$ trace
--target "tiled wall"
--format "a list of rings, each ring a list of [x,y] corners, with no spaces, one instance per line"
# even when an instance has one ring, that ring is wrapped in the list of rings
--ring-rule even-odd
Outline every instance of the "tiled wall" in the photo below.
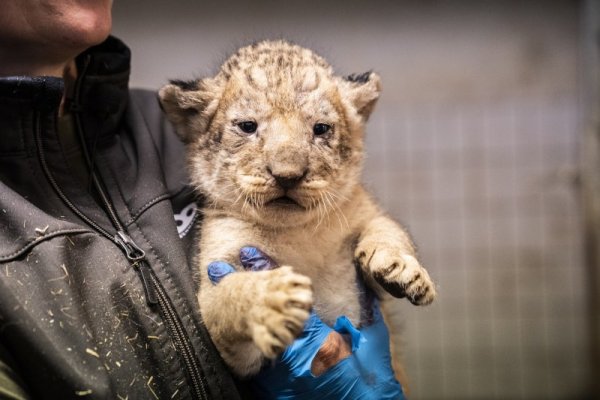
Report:
[[[365,178],[388,210],[408,226],[419,246],[422,258],[439,286],[439,297],[433,306],[418,309],[405,301],[394,303],[396,332],[402,331],[401,344],[414,398],[529,399],[578,398],[587,383],[586,298],[576,178],[579,132],[577,100],[573,97],[534,98],[456,106],[434,105],[379,114],[371,123],[368,138],[369,156]]]

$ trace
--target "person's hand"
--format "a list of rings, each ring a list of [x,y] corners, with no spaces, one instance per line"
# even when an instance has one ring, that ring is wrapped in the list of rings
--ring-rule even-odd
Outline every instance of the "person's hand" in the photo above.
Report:
[[[378,399],[404,399],[402,388],[395,378],[391,365],[388,331],[376,302],[373,309],[373,323],[358,331],[345,316],[339,317],[333,329],[327,325],[313,312],[307,322],[302,333],[282,354],[277,360],[265,366],[258,375],[254,377],[254,384],[260,398],[283,399]],[[276,263],[269,257],[254,247],[246,247],[240,250],[240,261],[245,269],[255,271],[277,268]],[[208,268],[209,279],[216,285],[223,277],[236,271],[232,266],[223,262],[217,261],[210,264]]]

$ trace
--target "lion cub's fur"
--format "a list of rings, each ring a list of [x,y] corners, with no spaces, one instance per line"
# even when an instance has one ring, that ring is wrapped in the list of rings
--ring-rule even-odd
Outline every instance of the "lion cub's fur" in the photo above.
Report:
[[[361,301],[366,295],[359,284],[360,276],[376,292],[386,291],[397,297],[407,297],[413,304],[428,304],[435,298],[435,288],[426,271],[416,260],[414,247],[405,231],[381,211],[360,184],[364,126],[380,93],[380,77],[374,73],[341,77],[335,75],[326,61],[309,50],[283,41],[267,41],[243,48],[226,61],[216,76],[191,82],[175,81],[159,90],[162,106],[187,146],[192,183],[207,199],[201,233],[199,264],[201,272],[199,301],[204,321],[215,344],[232,370],[243,377],[256,373],[266,358],[274,358],[300,333],[311,308],[329,325],[344,314],[357,326],[364,317]],[[241,272],[226,276],[216,287],[207,278],[207,266],[211,261],[223,260],[242,270],[239,259],[240,248],[249,245],[258,246],[281,265],[293,266],[259,272]],[[256,132],[245,132],[240,124],[247,121],[256,123]],[[332,128],[326,132],[313,132],[315,124],[326,124]]]

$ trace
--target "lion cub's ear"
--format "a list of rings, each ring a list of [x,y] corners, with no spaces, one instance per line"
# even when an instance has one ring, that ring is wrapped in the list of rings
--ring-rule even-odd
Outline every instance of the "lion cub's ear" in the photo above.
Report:
[[[357,114],[361,117],[363,121],[367,121],[379,97],[381,90],[381,80],[378,74],[369,71],[361,74],[354,74],[341,78],[340,87],[340,91],[343,97],[350,102]]]
[[[161,106],[168,118],[174,125],[178,134],[185,143],[193,141],[195,137],[203,133],[208,129],[209,123],[216,111],[222,91],[215,79],[211,78],[201,80],[189,81],[173,80],[168,84],[161,88],[158,93]]]

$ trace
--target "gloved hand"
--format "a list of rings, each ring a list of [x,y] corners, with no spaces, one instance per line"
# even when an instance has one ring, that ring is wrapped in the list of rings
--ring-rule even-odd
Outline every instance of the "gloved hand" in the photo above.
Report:
[[[265,366],[253,380],[260,399],[344,399],[348,400],[363,399],[383,400],[392,399],[404,399],[402,388],[395,378],[391,365],[388,331],[376,301],[373,308],[373,323],[358,331],[345,316],[338,317],[333,329],[327,325],[313,312],[306,323],[302,333],[282,354],[277,360]],[[317,376],[313,374],[315,367],[313,360],[325,343],[331,341],[333,330],[350,337],[352,351],[342,352],[346,357],[342,359]],[[252,247],[246,247],[240,250],[240,259],[244,269],[256,271],[276,268],[277,266],[267,255]],[[227,274],[235,272],[234,268],[226,263],[217,261],[210,264],[208,268],[209,279],[216,285]]]

